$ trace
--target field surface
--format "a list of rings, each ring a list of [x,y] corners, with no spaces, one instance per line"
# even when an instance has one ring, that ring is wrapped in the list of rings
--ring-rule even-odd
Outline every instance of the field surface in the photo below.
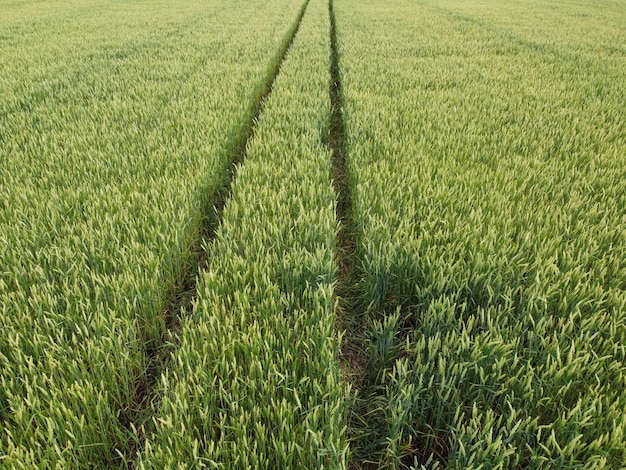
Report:
[[[553,469],[626,469],[626,3],[620,0],[579,1],[567,0],[387,0],[156,0],[0,0],[0,468],[23,469],[100,468]]]

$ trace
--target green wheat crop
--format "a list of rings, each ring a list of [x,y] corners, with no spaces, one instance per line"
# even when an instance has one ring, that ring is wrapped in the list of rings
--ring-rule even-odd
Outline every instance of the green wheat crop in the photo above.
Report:
[[[193,468],[202,465],[213,468],[346,468],[344,386],[335,360],[338,342],[334,332],[333,307],[335,223],[335,199],[330,179],[331,165],[330,154],[322,140],[329,120],[329,46],[327,5],[321,0],[311,0],[262,114],[254,138],[249,142],[247,156],[238,171],[215,241],[207,248],[211,267],[201,278],[196,306],[182,326],[180,346],[167,373],[161,378],[164,398],[156,416],[157,432],[148,438],[140,468]]]
[[[250,114],[253,100],[261,88],[272,57],[296,16],[299,6],[287,1],[253,2],[137,2],[132,4],[93,0],[85,2],[2,2],[0,53],[0,309],[2,327],[0,337],[0,457],[9,468],[80,468],[109,467],[123,461],[138,437],[131,420],[149,350],[159,344],[164,333],[163,313],[169,297],[193,262],[190,252],[207,207],[230,165],[231,149]]]
[[[355,225],[358,229],[358,257],[363,278],[362,303],[369,312],[369,346],[366,380],[354,425],[356,460],[393,468],[620,468],[626,460],[626,290],[626,151],[624,97],[626,71],[622,57],[624,8],[617,4],[600,1],[586,7],[575,2],[523,2],[385,2],[340,0],[336,3]]]

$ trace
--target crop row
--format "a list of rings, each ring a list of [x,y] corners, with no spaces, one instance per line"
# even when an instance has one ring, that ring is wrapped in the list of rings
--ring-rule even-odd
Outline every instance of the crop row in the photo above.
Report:
[[[290,31],[300,5],[282,0],[239,3],[226,0],[207,6],[204,1],[184,4],[141,2],[135,5],[89,2],[40,6],[54,11],[28,17],[32,4],[8,5],[6,13],[30,18],[5,29],[0,44],[0,82],[5,86],[0,97],[0,309],[2,324],[0,339],[0,463],[13,468],[89,468],[118,465],[132,452],[141,422],[133,422],[150,360],[148,351],[156,349],[165,335],[163,312],[184,276],[196,264],[191,252],[213,196],[220,187],[269,74],[275,67],[273,56]]]
[[[198,468],[346,468],[344,386],[335,360],[338,344],[334,329],[333,286],[335,279],[335,196],[331,183],[331,157],[324,141],[329,119],[329,45],[327,5],[324,0],[311,0],[260,119],[253,139],[249,142],[246,158],[237,173],[214,243],[208,247],[209,269],[201,275],[194,311],[183,320],[180,344],[162,381],[164,397],[155,415],[157,430],[147,441],[141,463],[141,468]]]
[[[358,409],[355,462],[374,462],[387,468],[419,467],[478,468],[619,468],[626,460],[626,317],[626,186],[623,91],[626,87],[623,63],[609,50],[594,56],[587,45],[573,46],[531,28],[534,17],[542,12],[541,4],[524,3],[525,15],[507,15],[517,4],[505,2],[482,7],[474,2],[384,2],[343,0],[336,3],[354,224],[357,229],[357,257],[362,278],[361,301],[368,314],[367,366]],[[617,34],[611,22],[600,32],[578,18],[588,35]],[[575,21],[553,13],[563,25]],[[599,11],[612,8],[607,1]]]

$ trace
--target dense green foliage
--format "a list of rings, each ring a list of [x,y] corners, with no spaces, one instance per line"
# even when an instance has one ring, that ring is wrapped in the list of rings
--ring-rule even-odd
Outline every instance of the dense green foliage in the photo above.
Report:
[[[363,303],[368,307],[371,326],[367,385],[362,391],[357,452],[361,461],[375,461],[392,468],[417,466],[459,468],[619,468],[626,460],[626,147],[624,95],[626,76],[622,48],[626,35],[613,20],[604,25],[603,16],[625,17],[622,5],[600,1],[586,7],[565,1],[549,11],[545,3],[414,2],[403,0],[386,2],[342,0],[336,2],[355,227],[359,229],[357,252],[363,276]]]
[[[344,392],[335,358],[337,347],[334,331],[332,288],[335,277],[333,250],[335,242],[335,199],[330,180],[330,155],[322,139],[329,119],[329,49],[327,4],[322,0],[311,0],[293,45],[283,63],[271,95],[264,108],[254,138],[249,142],[246,160],[239,169],[215,240],[208,250],[210,268],[202,276],[194,312],[183,321],[180,345],[162,382],[165,395],[157,416],[157,432],[148,439],[142,468],[192,468],[198,466],[234,468],[346,468]]]
[[[221,186],[241,130],[250,117],[255,96],[260,93],[274,55],[295,20],[300,5],[290,1],[236,2],[117,2],[93,0],[86,2],[1,3],[0,69],[0,355],[0,457],[4,464],[18,468],[57,468],[111,466],[134,445],[135,433],[129,422],[150,345],[160,342],[167,299],[191,262],[190,249],[215,190]]]
[[[460,469],[557,468],[618,469],[626,463],[626,253],[626,7],[615,1],[540,0],[484,2],[477,0],[227,0],[175,2],[171,0],[0,0],[0,466],[8,468],[443,468]],[[194,297],[193,305],[176,315],[184,296]],[[350,413],[347,381],[356,387]],[[338,324],[352,344],[340,346]],[[185,292],[199,267],[196,290]]]

